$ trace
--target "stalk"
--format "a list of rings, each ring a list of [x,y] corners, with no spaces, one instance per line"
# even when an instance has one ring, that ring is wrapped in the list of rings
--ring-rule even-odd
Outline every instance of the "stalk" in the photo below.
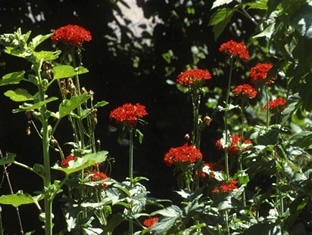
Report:
[[[46,104],[40,108],[42,131],[42,146],[43,154],[44,172],[45,172],[43,180],[44,186],[44,202],[45,224],[45,234],[48,235],[54,234],[52,232],[52,199],[50,195],[51,194],[50,190],[51,182],[50,165],[49,146],[49,140],[50,140],[49,136],[48,125],[47,108]],[[40,101],[45,101],[45,92],[43,82],[41,77],[41,73],[42,59],[36,69],[36,74],[38,78],[38,86]]]
[[[191,95],[193,111],[193,132],[192,139],[192,143],[198,150],[200,147],[200,133],[198,119],[199,121],[199,113],[200,99],[200,95],[196,89],[195,91],[193,91]]]
[[[0,205],[0,235],[3,235],[3,231],[2,218],[2,209]]]
[[[228,116],[227,118],[228,113],[229,99],[230,90],[232,77],[232,73],[233,67],[234,58],[235,57],[231,56],[230,61],[230,70],[229,74],[227,90],[226,94],[225,109],[224,119],[225,131],[225,144],[226,146],[224,150],[225,154],[225,162],[226,174],[229,179],[229,167],[228,150],[228,126],[227,122]]]
[[[269,107],[269,102],[268,89],[266,84],[264,88],[265,89],[266,101],[267,102],[266,105],[266,125],[268,131],[270,123]]]
[[[129,152],[129,170],[130,186],[132,189],[133,185],[133,149],[134,145],[133,140],[133,128],[130,128],[129,135],[130,135]],[[129,234],[132,235],[133,233],[133,221],[131,218],[129,221]],[[130,208],[130,209],[132,213],[132,208]]]
[[[242,98],[241,107],[241,120],[242,124],[241,129],[241,135],[244,141],[244,124],[246,120],[244,113],[244,98]],[[242,157],[240,154],[238,158],[239,164],[239,170],[242,171],[243,171],[243,168]],[[246,196],[245,189],[242,194],[242,201],[244,206],[246,206]]]

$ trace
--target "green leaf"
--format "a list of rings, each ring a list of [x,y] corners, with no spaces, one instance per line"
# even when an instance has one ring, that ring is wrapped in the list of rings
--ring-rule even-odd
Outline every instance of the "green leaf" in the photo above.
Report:
[[[58,98],[56,97],[51,97],[43,101],[33,104],[24,103],[23,105],[19,105],[19,108],[17,109],[13,109],[12,112],[15,113],[22,112],[27,110],[36,109],[40,109],[42,106],[47,104],[48,103],[52,102],[56,100],[58,100]]]
[[[312,37],[312,6],[308,5],[305,5],[299,9],[292,18],[292,24],[301,35],[307,38],[311,39]]]
[[[0,165],[5,165],[11,163],[13,163],[15,159],[16,155],[17,154],[7,152],[5,156],[1,158],[0,159]]]
[[[231,19],[235,9],[226,8],[222,8],[220,9],[219,9],[212,15],[210,19],[209,26],[213,26],[214,37],[216,41],[217,40],[223,31],[224,29]]]
[[[101,234],[109,234],[109,233],[113,234],[114,229],[121,223],[125,220],[122,214],[118,213],[116,213],[112,215],[108,222],[106,226],[104,226],[103,233]]]
[[[88,154],[82,157],[77,158],[74,160],[69,162],[69,164],[68,168],[63,168],[56,164],[52,167],[52,169],[62,171],[67,174],[71,174],[91,166],[95,164],[100,163],[106,160],[108,152],[106,151],[102,151],[100,152]]]
[[[96,108],[103,107],[107,105],[108,104],[110,103],[108,102],[103,100],[103,101],[98,102],[92,107]]]
[[[300,101],[300,97],[298,93],[295,94],[290,96],[289,97],[287,100],[287,107],[281,114],[282,118],[281,125],[284,125],[292,116],[298,108]]]
[[[259,223],[252,226],[246,230],[244,231],[243,235],[256,235],[254,234],[261,235],[274,235],[281,234],[281,230],[279,225],[275,224],[263,223]]]
[[[234,1],[232,0],[217,0],[215,1],[214,1],[211,9],[213,9],[220,6],[231,3],[232,2]]]
[[[34,49],[44,41],[49,38],[54,34],[52,33],[45,35],[38,35],[32,39],[31,43],[30,41],[30,46],[34,47],[32,48]]]
[[[243,4],[243,7],[248,7],[248,9],[252,9],[267,10],[267,1],[269,0],[258,0],[255,2],[250,2]]]
[[[24,76],[25,72],[26,71],[16,71],[18,72],[14,72],[4,75],[0,81],[0,86],[16,84],[19,84],[21,80],[26,80]]]
[[[37,202],[37,201],[35,198],[28,194],[25,194],[21,191],[20,191],[15,194],[6,195],[2,195],[0,198],[0,204],[11,205],[15,207],[17,207],[21,205],[30,204]]]
[[[59,106],[59,117],[62,118],[65,116],[69,115],[72,111],[79,107],[79,106],[87,101],[91,96],[88,94],[82,94],[84,95],[76,96],[72,96],[69,101],[66,99],[62,101],[62,102]]]
[[[12,100],[16,102],[21,102],[33,100],[33,96],[30,94],[29,94],[27,90],[18,88],[14,92],[13,90],[9,90],[4,93],[4,95],[8,97]]]
[[[59,50],[55,51],[45,51],[35,52],[34,50],[33,54],[39,62],[41,60],[47,61],[51,61],[57,59],[61,53],[61,51]]]
[[[54,74],[53,78],[55,79],[59,79],[73,77],[77,75],[87,73],[88,71],[86,68],[82,67],[77,67],[76,69],[73,67],[69,65],[59,65],[54,67],[53,68],[53,74]]]
[[[273,33],[274,33],[275,27],[275,23],[271,23],[273,24],[270,24],[262,31],[254,36],[252,37],[255,38],[265,37],[269,39],[270,39]]]
[[[311,145],[312,141],[312,132],[310,131],[303,131],[294,135],[290,138],[289,143],[292,145],[298,146],[303,148],[308,147]]]

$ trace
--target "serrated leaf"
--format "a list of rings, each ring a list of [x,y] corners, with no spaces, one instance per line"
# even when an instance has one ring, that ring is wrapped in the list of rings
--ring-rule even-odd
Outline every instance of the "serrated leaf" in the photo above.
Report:
[[[24,194],[24,193],[20,191],[15,194],[6,195],[2,195],[0,198],[0,204],[11,205],[15,207],[17,207],[21,205],[30,204],[34,203],[38,200],[35,200],[32,196],[28,194]]]
[[[40,108],[44,105],[48,103],[52,102],[59,99],[56,97],[51,97],[43,101],[33,104],[24,103],[23,105],[19,105],[19,108],[17,109],[13,109],[12,112],[15,113],[22,112],[27,110],[38,109]]]
[[[252,9],[267,10],[267,0],[258,0],[254,2],[248,2],[244,4],[243,3],[243,7],[248,7],[248,9]]]
[[[43,35],[38,35],[32,39],[31,44],[31,45],[33,48],[34,49],[44,41],[50,38],[53,34],[54,33],[49,33],[51,34]]]
[[[14,72],[7,74],[2,77],[2,79],[0,79],[0,86],[16,84],[19,84],[21,80],[26,80],[24,76],[25,72],[26,71],[18,71]]]
[[[88,154],[82,157],[77,158],[74,160],[69,162],[68,167],[69,168],[63,168],[56,164],[52,167],[52,169],[62,171],[67,174],[71,174],[91,166],[95,164],[100,163],[106,160],[108,152],[106,151],[102,151],[100,152]]]
[[[55,51],[45,51],[35,52],[34,50],[33,54],[39,62],[41,60],[48,61],[52,61],[58,58],[61,53],[61,51],[59,50]]]
[[[33,97],[27,90],[18,88],[14,92],[13,90],[9,90],[4,93],[4,95],[8,97],[12,100],[16,102],[20,102],[29,101],[34,99]]]
[[[59,79],[73,77],[77,75],[86,73],[89,71],[85,68],[80,66],[80,67],[75,68],[69,65],[60,65],[53,67],[52,72],[53,70],[53,78],[55,79]]]
[[[84,95],[76,96],[72,96],[68,101],[67,99],[63,100],[61,104],[59,106],[59,117],[62,118],[65,116],[69,115],[72,111],[79,107],[79,106],[87,101],[91,96],[88,94],[82,94]]]
[[[234,1],[232,0],[217,0],[215,1],[214,1],[211,9],[213,9],[220,6],[231,3],[232,2]]]

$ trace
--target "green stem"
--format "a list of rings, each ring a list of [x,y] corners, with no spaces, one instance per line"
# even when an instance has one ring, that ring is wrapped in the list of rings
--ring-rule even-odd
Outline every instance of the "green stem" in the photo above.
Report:
[[[241,124],[242,122],[241,131],[241,136],[243,139],[244,141],[244,127],[245,121],[247,121],[244,114],[244,107],[245,101],[244,103],[244,98],[242,98],[241,105]],[[241,155],[238,156],[239,165],[239,169],[242,173],[243,172],[243,168],[242,157]],[[242,194],[242,197],[243,205],[246,206],[246,194],[245,189]]]
[[[131,128],[129,132],[130,137],[129,150],[129,176],[131,184],[131,187],[133,187],[133,149],[134,145],[133,140],[133,128]]]
[[[191,95],[193,111],[193,130],[192,139],[192,143],[198,150],[200,147],[200,139],[199,120],[199,114],[200,98],[200,94],[197,89],[194,91],[193,91]]]
[[[229,99],[231,83],[232,78],[232,74],[234,58],[235,57],[231,56],[230,63],[230,70],[229,74],[228,83],[226,94],[225,107],[224,120],[225,130],[225,146],[224,150],[225,154],[225,166],[227,178],[229,178],[229,167],[228,148],[228,119]]]
[[[130,135],[129,152],[129,169],[130,187],[132,188],[134,186],[133,183],[133,147],[134,149],[133,133],[134,129],[132,128],[130,128],[129,135]],[[130,217],[129,222],[129,234],[132,235],[133,233],[133,221]],[[131,212],[132,215],[132,208],[130,208]]]
[[[44,104],[40,109],[42,129],[42,148],[43,152],[44,174],[44,195],[45,193],[44,202],[45,224],[45,235],[49,235],[53,234],[52,229],[52,204],[51,191],[50,193],[51,187],[51,181],[50,164],[49,145],[50,137],[48,127],[49,129],[47,113],[47,108]],[[38,78],[38,86],[40,101],[45,101],[45,91],[41,76],[41,72],[42,60],[41,60],[37,67],[36,74]]]
[[[228,210],[225,210],[225,234],[230,235],[229,218],[229,214]]]
[[[15,161],[14,160],[13,164],[17,165],[26,169],[36,174],[42,178],[43,180],[44,178],[44,176],[40,174],[33,170],[33,168],[29,167],[29,166],[19,162]]]
[[[268,130],[269,128],[270,122],[270,118],[269,111],[270,113],[269,108],[269,100],[268,89],[267,85],[264,86],[266,98],[266,126]]]
[[[2,218],[2,209],[0,205],[0,235],[3,235],[3,231]]]

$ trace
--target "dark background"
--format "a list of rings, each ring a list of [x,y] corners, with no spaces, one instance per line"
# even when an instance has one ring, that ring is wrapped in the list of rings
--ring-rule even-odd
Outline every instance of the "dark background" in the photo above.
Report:
[[[216,42],[209,23],[212,1],[191,0],[187,1],[173,0],[137,0],[137,4],[143,9],[145,18],[159,19],[150,33],[142,23],[143,34],[136,38],[129,27],[130,21],[123,25],[119,24],[120,38],[116,39],[115,30],[108,26],[110,22],[116,22],[116,15],[125,18],[116,3],[127,5],[127,1],[74,0],[52,1],[0,0],[0,33],[11,33],[21,26],[23,33],[32,30],[32,36],[50,33],[52,30],[68,24],[77,24],[89,30],[92,35],[92,41],[83,44],[83,64],[91,72],[81,76],[82,86],[95,91],[95,101],[106,100],[110,104],[98,110],[98,124],[95,136],[102,142],[102,149],[108,150],[110,156],[116,160],[110,176],[117,180],[123,180],[128,174],[128,146],[117,144],[118,126],[109,119],[110,111],[125,103],[140,103],[146,106],[149,115],[145,118],[148,124],[139,128],[144,135],[143,145],[136,143],[134,153],[134,176],[146,176],[150,180],[144,183],[152,196],[162,198],[172,198],[175,181],[172,170],[164,165],[162,161],[164,154],[172,147],[184,145],[184,135],[191,130],[192,116],[190,100],[173,85],[169,85],[166,80],[174,80],[179,73],[184,71],[187,65],[209,70],[212,74],[212,79],[206,83],[209,88],[226,87],[227,72],[217,74],[216,68],[222,68],[225,57],[218,52],[219,45],[231,39],[240,41],[248,38],[254,30],[254,26],[247,20],[236,15],[233,19],[234,25],[230,25]],[[31,166],[37,162],[41,162],[41,141],[34,131],[31,136],[26,136],[27,119],[23,113],[14,114],[10,111],[18,105],[1,94],[12,87],[0,87],[0,148],[3,153],[12,152],[17,154],[17,160]],[[204,131],[201,148],[205,161],[218,161],[220,156],[214,144],[221,135],[217,128],[222,128],[222,120],[214,110],[206,107],[207,96],[202,103],[200,114],[212,116],[214,120],[209,128]],[[20,190],[31,193],[42,188],[41,182],[38,177],[16,166],[10,166],[8,170],[15,191]],[[18,58],[13,58],[0,51],[0,75],[15,71],[29,68],[29,64]],[[36,229],[41,225],[35,206],[20,206],[25,231]],[[18,233],[17,219],[13,207],[2,206],[2,215],[6,234]],[[63,121],[56,134],[58,141],[63,143],[71,140],[71,129],[66,121]],[[64,224],[60,209],[55,202],[55,223],[61,228]],[[10,193],[5,178],[0,189],[0,194]],[[168,63],[162,56],[170,50],[175,54]],[[204,57],[198,58],[200,53],[191,53],[194,46],[203,51]],[[57,154],[52,153],[51,158],[52,163],[59,160]],[[134,66],[133,61],[139,57],[139,64]],[[143,43],[147,38],[151,44]]]

